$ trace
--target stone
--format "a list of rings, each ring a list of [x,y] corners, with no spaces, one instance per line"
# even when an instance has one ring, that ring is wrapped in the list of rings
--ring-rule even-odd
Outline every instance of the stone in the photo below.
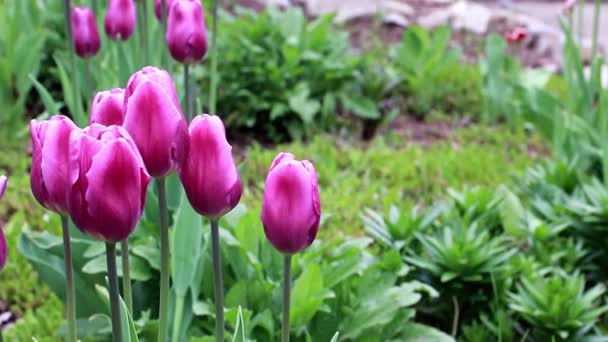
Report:
[[[481,34],[486,33],[492,14],[489,8],[480,4],[470,2],[462,0],[444,8],[438,9],[423,17],[419,18],[418,23],[422,26],[430,29],[444,25],[451,25],[452,29],[469,31],[474,33]]]
[[[404,28],[408,27],[410,25],[410,21],[404,16],[400,14],[395,13],[391,13],[386,15],[383,17],[383,23],[391,25],[393,25]]]
[[[399,14],[403,16],[414,16],[415,12],[414,8],[410,5],[404,2],[393,0],[386,0],[382,2],[382,9],[384,13],[389,14]]]

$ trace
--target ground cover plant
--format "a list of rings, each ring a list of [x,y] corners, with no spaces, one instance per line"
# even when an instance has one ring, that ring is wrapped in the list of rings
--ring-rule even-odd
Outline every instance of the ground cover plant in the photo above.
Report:
[[[27,102],[37,109],[28,140],[25,109],[16,110],[2,127],[11,142],[1,146],[0,173],[10,180],[0,176],[1,214],[0,265],[9,260],[0,274],[1,331],[7,340],[130,341],[290,341],[571,341],[604,340],[607,331],[605,281],[606,156],[604,142],[607,91],[600,86],[602,59],[594,54],[591,77],[585,77],[578,45],[564,22],[566,64],[563,76],[524,69],[508,53],[503,38],[492,34],[485,42],[485,62],[460,68],[459,52],[448,45],[450,33],[446,27],[430,32],[414,26],[405,32],[402,41],[383,55],[379,50],[355,51],[331,16],[308,20],[299,9],[219,12],[216,3],[191,0],[152,3],[114,0],[95,2],[92,9],[65,2],[67,17],[42,1],[31,4],[52,23],[66,18],[65,31],[42,46],[53,53],[53,70],[30,71],[23,84],[29,95],[6,97],[21,107]],[[398,128],[407,112],[406,124],[448,127],[442,134],[421,139]],[[357,139],[360,128],[382,134],[371,141]],[[453,79],[455,92],[471,91],[459,98],[442,88]],[[27,10],[25,4],[2,3],[6,11]],[[97,27],[103,20],[106,36],[99,36]],[[274,146],[268,142],[295,141]]]

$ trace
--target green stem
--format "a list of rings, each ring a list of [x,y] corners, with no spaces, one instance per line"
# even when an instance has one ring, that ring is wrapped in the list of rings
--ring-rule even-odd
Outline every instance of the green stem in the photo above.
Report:
[[[217,18],[218,4],[221,0],[213,0],[212,17],[212,34],[211,57],[211,76],[210,78],[211,82],[210,87],[209,102],[209,115],[216,115],[217,87],[217,35],[218,37]]]
[[[594,12],[593,27],[592,45],[591,62],[592,66],[594,62],[596,57],[597,52],[598,40],[598,36],[600,24],[601,1],[602,0],[595,0]]]
[[[457,299],[453,295],[452,299],[454,308],[453,320],[452,325],[452,330],[451,335],[452,337],[456,337],[458,329],[459,321],[459,317],[460,313],[459,306]]]
[[[289,342],[290,336],[290,311],[291,289],[291,255],[284,255],[284,269],[283,276],[284,274],[283,287],[283,306],[282,329],[282,342]]]
[[[67,341],[72,342],[77,342],[76,324],[75,303],[75,298],[73,274],[72,258],[69,225],[69,220],[67,216],[63,215],[61,217],[63,237],[64,255],[66,283],[66,303],[67,337]]]
[[[142,1],[143,11],[143,28],[142,33],[143,31],[143,40],[144,46],[143,44],[144,54],[144,60],[143,58],[144,66],[149,64],[149,49],[148,45],[149,45],[148,37],[147,32],[148,34],[148,1]]]
[[[97,19],[98,9],[97,0],[92,0],[92,6],[93,12],[95,15]]]
[[[121,254],[123,281],[123,299],[125,300],[128,310],[132,316],[134,315],[133,308],[133,303],[131,281],[130,272],[129,251],[128,242],[128,238],[124,239],[126,240],[121,241]]]
[[[78,102],[80,99],[78,88],[78,75],[76,65],[76,60],[72,37],[71,18],[71,0],[64,0],[64,12],[66,32],[67,40],[68,44],[68,48],[70,52],[71,70],[73,83],[72,86],[72,102],[73,108],[71,108],[73,112],[72,114],[76,120],[79,125],[81,125],[85,123],[79,108]]]
[[[118,285],[118,280],[116,262],[116,244],[114,243],[106,242],[106,250],[107,272],[108,277],[111,311],[112,330],[113,342],[122,342],[121,314],[120,309],[120,301]]]
[[[167,334],[167,328],[168,304],[170,280],[170,253],[169,238],[168,215],[168,211],[165,184],[165,177],[161,177],[156,179],[158,190],[158,195],[161,225],[160,230],[161,258],[161,273],[160,296],[159,321],[158,342],[166,342]]]
[[[173,332],[171,341],[179,341],[179,335],[180,331],[183,312],[184,303],[185,299],[183,295],[177,295],[176,297],[174,321],[173,326]]]
[[[223,282],[221,264],[221,256],[219,234],[219,226],[217,218],[210,220],[211,227],[212,249],[212,256],[214,275],[214,292],[215,298],[216,320],[216,342],[224,342],[224,320],[223,289]]]
[[[90,58],[88,58],[84,60],[85,67],[84,69],[85,73],[85,77],[86,89],[87,98],[93,98],[94,94],[94,90],[93,81],[92,75],[90,67]]]
[[[188,63],[184,64],[184,81],[185,93],[186,117],[189,123],[191,121],[193,114],[193,105],[192,92],[190,78],[190,68]]]
[[[161,14],[162,34],[161,41],[166,42],[167,20],[168,12],[166,8],[166,1],[168,0],[161,0]],[[170,70],[169,61],[170,59],[168,58],[167,49],[164,49],[162,54],[161,55],[161,61],[163,65],[167,67],[168,70]]]

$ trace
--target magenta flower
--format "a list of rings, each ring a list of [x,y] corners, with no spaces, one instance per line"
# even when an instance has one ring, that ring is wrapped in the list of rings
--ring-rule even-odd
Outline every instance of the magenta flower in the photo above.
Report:
[[[179,109],[172,80],[163,76],[166,72],[159,70],[149,75],[132,76],[125,92],[125,120],[123,126],[130,134],[138,147],[149,173],[154,177],[162,177],[179,168],[182,164],[188,152],[188,127],[184,117]]]
[[[232,148],[226,139],[224,124],[219,117],[205,114],[194,118],[189,128],[190,146],[197,146],[190,149],[182,167],[179,172],[182,183],[191,205],[198,213],[211,219],[219,218],[234,208],[239,202],[242,192],[242,186],[239,175],[232,157]]]
[[[135,30],[136,20],[136,14],[135,5],[133,0],[109,0],[108,7],[104,23],[105,31],[109,38],[113,40],[119,39],[124,41],[128,40]]]
[[[69,163],[70,187],[68,197],[69,213],[76,226],[85,233],[97,239],[112,242],[118,242],[128,237],[134,229],[143,211],[145,203],[147,188],[150,178],[142,159],[134,142],[126,130],[119,126],[106,127],[98,124],[93,124],[81,131],[75,131],[70,140],[71,153]]]
[[[30,124],[30,130],[32,146],[32,163],[30,175],[31,190],[38,202],[46,208],[61,214],[67,212],[67,192],[70,183],[68,163],[69,159],[69,147],[70,135],[77,128],[69,118],[61,115],[55,115],[51,119],[42,121],[32,120]]]
[[[161,1],[163,0],[155,0],[155,6],[154,10],[156,16],[159,21],[162,19],[161,14],[162,16],[161,9]],[[165,2],[165,13],[166,18],[168,18],[168,14],[172,4],[175,0],[164,0]]]
[[[124,89],[118,88],[114,88],[114,89],[102,91],[96,94],[94,98],[91,106],[90,123],[98,123],[106,126],[115,125],[122,125],[124,120],[123,103],[124,105]]]
[[[0,271],[3,269],[6,263],[8,254],[8,245],[4,234],[1,225],[0,227]],[[2,175],[1,177],[0,175],[0,199],[3,197],[5,190],[7,186],[7,177]]]
[[[205,24],[205,18],[201,2],[196,0],[178,0],[173,2],[169,14],[167,27],[166,38],[171,55],[176,60],[183,63],[193,63],[202,60],[207,51],[207,34]]]
[[[291,153],[280,153],[273,162],[266,178],[261,218],[266,236],[273,246],[278,250],[287,254],[292,254],[307,248],[314,241],[319,227],[321,211],[317,175],[313,164],[308,161],[298,161]]]
[[[124,95],[124,104],[123,106],[126,110],[129,99],[137,87],[145,81],[151,81],[160,85],[168,95],[172,103],[178,110],[181,114],[183,112],[181,108],[179,97],[178,97],[175,85],[169,73],[166,71],[153,66],[146,66],[132,75],[128,80]]]
[[[99,33],[97,28],[95,15],[91,9],[86,7],[76,7],[72,9],[71,16],[71,25],[73,37],[73,44],[76,54],[82,58],[87,58],[94,55],[99,51],[101,46]]]

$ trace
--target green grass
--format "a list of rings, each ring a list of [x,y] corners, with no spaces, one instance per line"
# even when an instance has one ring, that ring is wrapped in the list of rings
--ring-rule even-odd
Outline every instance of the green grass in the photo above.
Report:
[[[536,160],[528,152],[529,146],[542,146],[538,139],[503,129],[476,127],[455,132],[452,139],[425,146],[409,144],[400,137],[391,135],[367,145],[358,142],[341,140],[328,136],[321,136],[308,143],[295,143],[266,148],[256,145],[251,146],[240,160],[241,172],[246,189],[242,201],[250,207],[260,207],[264,178],[271,162],[279,151],[294,152],[296,158],[313,160],[319,174],[323,211],[327,218],[320,235],[343,234],[360,235],[363,229],[359,214],[363,207],[386,210],[390,204],[425,204],[444,195],[448,187],[461,188],[467,185],[493,185],[506,182]],[[12,310],[24,316],[16,325],[4,333],[7,341],[28,341],[30,336],[54,336],[62,323],[63,304],[46,286],[38,282],[36,274],[28,263],[17,251],[18,236],[25,225],[38,229],[47,229],[58,235],[60,231],[57,219],[37,204],[30,192],[28,171],[29,158],[22,144],[16,144],[0,156],[0,174],[9,174],[9,188],[0,206],[0,218],[12,217],[5,227],[10,246],[9,264],[0,274],[0,301],[8,302]]]
[[[494,185],[510,181],[512,177],[536,160],[527,152],[530,146],[543,146],[537,138],[526,137],[523,133],[514,133],[505,129],[475,127],[456,132],[452,140],[439,142],[431,146],[409,145],[399,137],[375,140],[370,146],[362,147],[360,143],[345,142],[329,137],[318,137],[308,144],[296,143],[282,145],[268,150],[256,144],[248,150],[241,172],[246,188],[243,201],[250,207],[259,206],[263,191],[263,178],[272,160],[279,151],[290,151],[300,159],[309,159],[315,164],[319,177],[323,212],[330,215],[321,234],[361,234],[363,227],[358,215],[363,207],[385,210],[393,203],[427,204],[432,200],[445,195],[447,188],[452,187],[458,189],[468,185]]]

